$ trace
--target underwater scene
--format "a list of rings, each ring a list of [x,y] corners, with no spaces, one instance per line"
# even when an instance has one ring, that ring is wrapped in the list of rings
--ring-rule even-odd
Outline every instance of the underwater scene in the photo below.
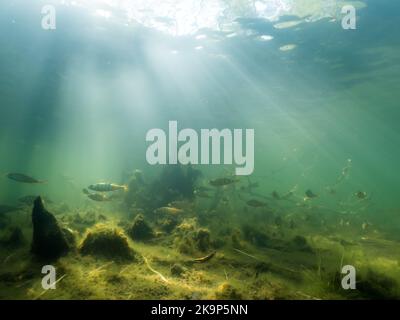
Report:
[[[400,143],[399,111],[400,39],[398,32],[399,0],[45,0],[2,0],[0,10],[0,300],[38,300],[288,300],[400,299],[400,214],[399,175]]]

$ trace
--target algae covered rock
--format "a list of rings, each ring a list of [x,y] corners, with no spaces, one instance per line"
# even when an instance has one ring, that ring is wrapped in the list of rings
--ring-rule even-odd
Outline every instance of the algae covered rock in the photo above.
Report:
[[[39,197],[34,201],[34,205],[32,213],[33,233],[33,238],[31,251],[37,256],[44,259],[56,259],[68,252],[70,248],[66,239],[55,217],[45,209],[41,197]]]
[[[343,275],[339,270],[327,275],[327,278],[332,279],[329,285],[329,289],[341,294],[348,299],[364,299],[387,300],[396,300],[400,295],[400,284],[398,280],[391,275],[380,270],[375,270],[369,266],[367,267],[360,266],[357,268],[356,279],[356,290],[347,290],[343,291],[342,283]]]
[[[167,216],[169,217],[165,217],[165,218],[158,221],[158,226],[159,224],[160,229],[168,233],[171,233],[178,224],[178,220],[177,218],[172,216]]]
[[[153,230],[150,226],[144,219],[143,215],[139,214],[135,217],[133,224],[132,225],[128,230],[128,233],[130,237],[134,240],[148,240],[154,237],[154,235],[155,235]]]
[[[242,243],[241,234],[240,230],[234,229],[231,235],[231,242],[233,247],[236,248],[243,248],[244,244]]]
[[[360,274],[359,279],[357,282],[357,290],[360,295],[365,298],[374,299],[398,299],[400,292],[400,288],[398,283],[395,278],[393,278],[386,274],[378,272],[372,269],[368,269],[367,273],[363,274]]]
[[[210,231],[204,228],[199,228],[201,229],[198,229],[195,235],[196,246],[199,250],[203,252],[207,251],[210,247]]]
[[[239,291],[232,285],[227,282],[225,282],[218,286],[216,290],[215,295],[217,299],[226,300],[239,300],[243,298]]]
[[[176,263],[177,264],[172,265],[170,269],[171,275],[178,277],[182,276],[187,270],[182,266],[180,264]]]
[[[176,227],[175,232],[174,245],[180,253],[187,254],[194,254],[200,252],[205,252],[214,247],[215,247],[215,241],[211,241],[211,234],[209,230],[205,228],[198,227],[196,219],[184,219],[180,225]]]
[[[267,247],[271,246],[271,238],[264,232],[257,227],[254,227],[250,225],[244,225],[242,228],[243,235],[245,239],[256,246],[261,247]]]
[[[305,252],[313,253],[314,251],[312,247],[310,245],[305,237],[298,235],[291,240],[290,247],[294,250]]]
[[[79,247],[79,252],[84,255],[91,255],[101,257],[107,259],[112,259],[129,260],[134,258],[134,252],[129,246],[127,238],[121,229],[106,226],[102,224],[98,224],[87,231],[85,238]]]

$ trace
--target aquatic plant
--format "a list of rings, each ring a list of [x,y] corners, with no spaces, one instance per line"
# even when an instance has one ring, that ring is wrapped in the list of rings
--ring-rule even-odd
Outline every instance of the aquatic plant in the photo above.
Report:
[[[128,230],[128,233],[130,237],[134,240],[140,240],[138,241],[148,240],[154,237],[156,235],[155,234],[153,230],[150,226],[145,220],[143,216],[144,215],[138,214],[135,218],[131,226]]]
[[[109,259],[131,260],[134,256],[134,251],[130,247],[127,238],[121,229],[112,227],[102,224],[98,224],[88,230],[82,242],[79,246],[79,252],[83,255],[91,255]]]

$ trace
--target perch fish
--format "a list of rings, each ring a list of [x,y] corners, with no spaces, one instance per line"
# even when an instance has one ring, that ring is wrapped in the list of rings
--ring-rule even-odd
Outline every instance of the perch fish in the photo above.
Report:
[[[6,177],[9,178],[9,179],[17,182],[35,184],[46,183],[46,181],[42,180],[38,180],[34,178],[24,174],[18,173],[10,173],[6,174]]]

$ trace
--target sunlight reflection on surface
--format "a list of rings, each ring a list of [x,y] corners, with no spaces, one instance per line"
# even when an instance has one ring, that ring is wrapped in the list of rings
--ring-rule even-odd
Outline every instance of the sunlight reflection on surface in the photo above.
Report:
[[[238,18],[259,18],[277,22],[282,16],[287,15],[299,17],[293,21],[277,24],[276,28],[292,27],[305,21],[310,22],[328,17],[335,18],[339,11],[340,7],[346,3],[345,1],[333,0],[259,0],[255,1],[245,0],[211,0],[205,1],[195,0],[70,0],[60,0],[62,4],[67,5],[80,6],[94,12],[96,16],[107,19],[113,17],[127,23],[136,23],[175,36],[191,35],[202,29],[230,32],[234,32],[234,26]],[[357,6],[362,6],[362,2],[356,2]]]

